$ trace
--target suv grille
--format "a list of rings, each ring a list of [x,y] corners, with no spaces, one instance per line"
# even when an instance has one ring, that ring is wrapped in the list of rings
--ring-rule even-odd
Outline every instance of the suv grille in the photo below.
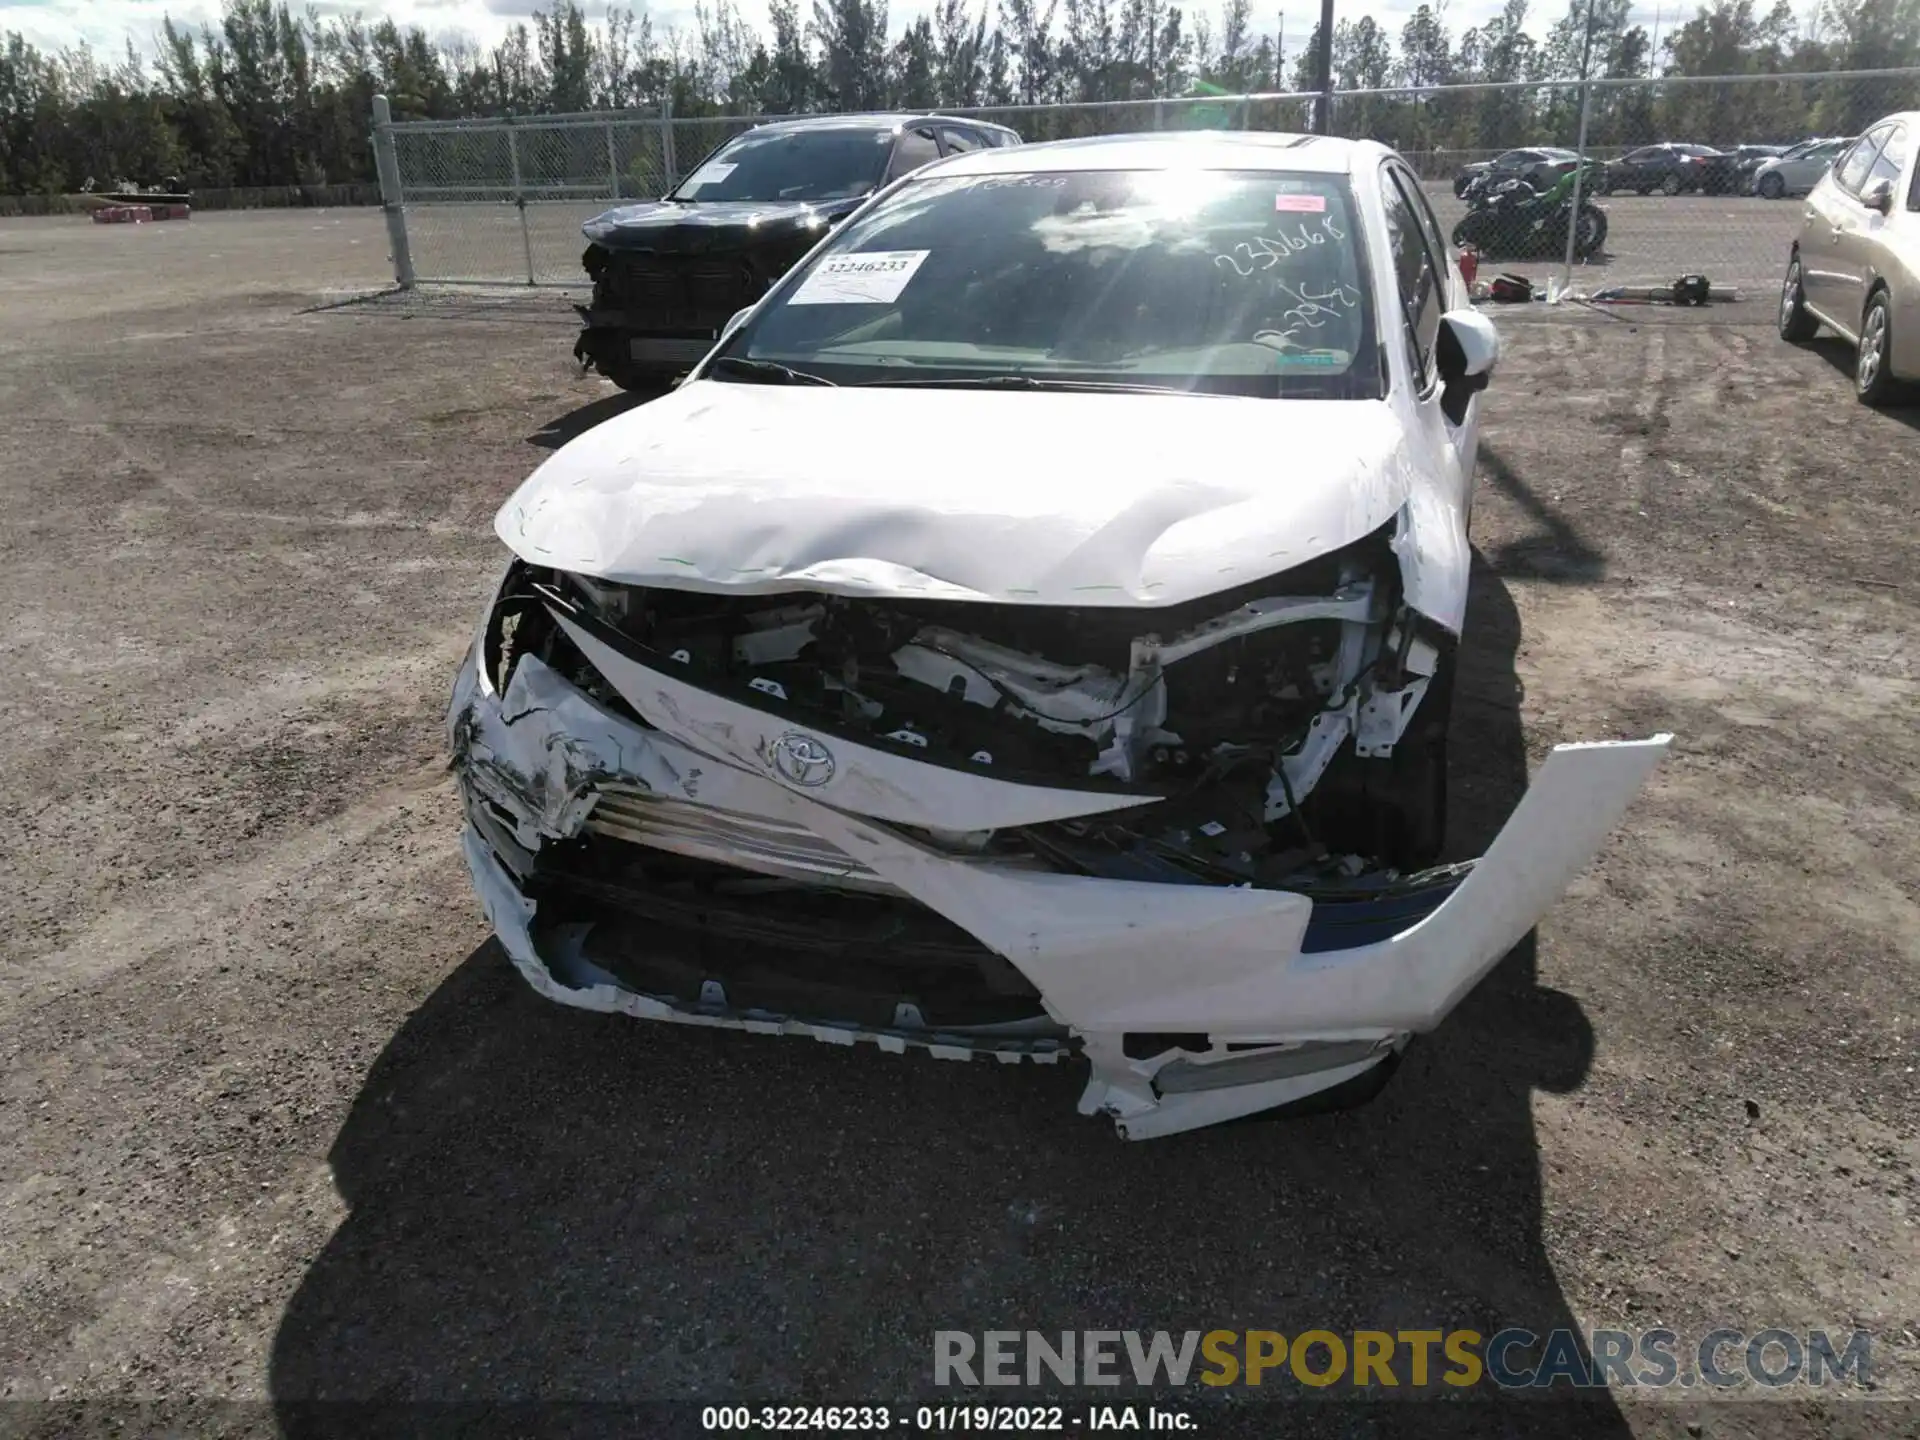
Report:
[[[736,258],[639,255],[617,257],[602,274],[602,304],[644,315],[650,329],[718,329],[737,311],[757,301],[767,286],[746,261]]]

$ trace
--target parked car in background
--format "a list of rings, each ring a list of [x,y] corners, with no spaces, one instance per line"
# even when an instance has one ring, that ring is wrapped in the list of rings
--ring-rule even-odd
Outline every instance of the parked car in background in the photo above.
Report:
[[[1753,173],[1753,192],[1765,198],[1776,199],[1809,193],[1826,173],[1840,153],[1854,142],[1849,136],[1805,140],[1774,159],[1762,162]]]
[[[583,322],[575,356],[625,389],[653,389],[686,372],[712,348],[728,318],[758,299],[788,268],[879,187],[943,156],[1019,144],[1021,137],[1006,126],[924,113],[809,119],[756,126],[715,149],[662,201],[620,206],[586,222],[583,265],[594,286],[590,306],[576,306]]]
[[[1642,147],[1609,164],[1605,173],[1607,192],[1630,190],[1642,195],[1658,190],[1668,195],[1705,189],[1710,162],[1718,161],[1722,152],[1702,144],[1662,143]]]
[[[670,395],[595,426],[554,453],[500,509],[494,529],[513,555],[456,682],[447,719],[471,878],[506,955],[539,994],[590,1011],[962,1058],[1086,1063],[1081,1113],[1109,1116],[1129,1140],[1170,1134],[1305,1100],[1355,1105],[1384,1084],[1412,1033],[1432,1030],[1538,922],[1596,853],[1670,738],[1556,747],[1479,861],[1441,866],[1455,666],[1470,673],[1468,529],[1480,405],[1498,355],[1413,170],[1379,143],[1312,136],[1190,132],[1102,137],[959,155],[899,181],[781,280]],[[756,1044],[713,1063],[779,1065]]]
[[[1780,300],[1779,329],[1784,340],[1807,341],[1823,323],[1856,346],[1855,390],[1862,402],[1879,406],[1899,397],[1902,381],[1920,380],[1920,164],[1920,110],[1885,117],[1849,146],[1813,187],[1789,260]]]
[[[1462,166],[1452,182],[1455,197],[1464,197],[1468,185],[1478,177],[1485,177],[1489,185],[1512,179],[1522,179],[1536,190],[1544,191],[1574,167],[1578,159],[1576,152],[1555,147],[1533,147],[1511,150],[1488,161],[1470,163]]]
[[[1709,194],[1747,194],[1751,192],[1753,174],[1762,162],[1782,154],[1786,147],[1777,145],[1741,144],[1730,148],[1707,160],[1703,188]]]

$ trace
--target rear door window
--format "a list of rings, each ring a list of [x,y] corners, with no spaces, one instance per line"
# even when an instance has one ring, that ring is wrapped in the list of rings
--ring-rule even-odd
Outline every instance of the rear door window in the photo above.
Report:
[[[923,126],[906,131],[898,138],[888,176],[889,180],[896,179],[938,159],[939,147],[932,128]]]

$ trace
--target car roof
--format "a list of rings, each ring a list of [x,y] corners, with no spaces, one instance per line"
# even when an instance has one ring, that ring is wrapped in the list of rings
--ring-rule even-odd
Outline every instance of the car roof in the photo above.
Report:
[[[975,151],[943,160],[930,167],[945,175],[984,175],[1007,173],[1195,168],[1230,170],[1259,170],[1346,174],[1370,156],[1384,156],[1392,152],[1377,142],[1279,132],[1196,131],[1192,132],[1152,132],[1025,144],[1016,148]]]
[[[903,111],[811,116],[768,122],[754,127],[742,134],[795,133],[822,130],[861,130],[890,131],[921,123],[933,122],[958,123],[986,130],[1015,134],[1009,127],[965,116],[922,111]]]

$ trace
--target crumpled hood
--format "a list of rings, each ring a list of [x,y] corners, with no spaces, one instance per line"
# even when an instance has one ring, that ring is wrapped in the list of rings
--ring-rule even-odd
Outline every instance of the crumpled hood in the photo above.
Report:
[[[764,593],[805,589],[841,594],[1058,605],[1155,606],[1184,602],[1277,573],[1355,540],[1388,521],[1409,497],[1412,473],[1403,428],[1386,403],[1069,393],[834,388],[697,381],[589,430],[554,454],[507,500],[494,521],[499,538],[527,562],[630,584],[712,592]]]
[[[747,248],[775,238],[808,234],[817,239],[829,223],[863,204],[864,196],[845,200],[815,203],[795,201],[650,202],[619,207],[588,220],[581,228],[588,239],[610,249],[642,249],[672,252],[697,252],[718,248]]]

